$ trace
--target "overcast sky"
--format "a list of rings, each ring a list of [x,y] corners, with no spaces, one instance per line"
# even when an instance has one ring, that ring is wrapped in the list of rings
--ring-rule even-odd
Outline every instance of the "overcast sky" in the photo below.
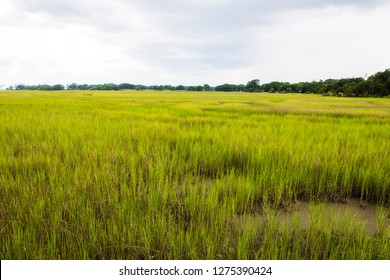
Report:
[[[58,83],[116,83],[127,82],[141,84],[203,85],[207,83],[213,86],[224,83],[245,83],[249,80],[259,78],[261,83],[273,81],[308,81],[332,78],[353,77],[363,77],[390,68],[390,0],[232,0],[0,0],[0,85]]]

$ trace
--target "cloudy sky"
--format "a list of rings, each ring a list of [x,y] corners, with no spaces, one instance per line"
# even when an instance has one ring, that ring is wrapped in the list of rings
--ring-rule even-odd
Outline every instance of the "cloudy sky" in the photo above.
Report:
[[[115,83],[126,82],[143,84],[202,85],[207,83],[213,86],[224,83],[245,83],[249,80],[259,78],[262,83],[276,80],[293,82],[348,77],[363,77],[390,68],[390,0],[198,0],[0,0],[0,85],[58,83]]]

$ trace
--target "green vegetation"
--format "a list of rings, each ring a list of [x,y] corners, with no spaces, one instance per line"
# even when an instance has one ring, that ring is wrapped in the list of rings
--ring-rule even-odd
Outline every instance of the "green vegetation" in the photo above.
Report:
[[[0,259],[390,259],[389,205],[390,199],[390,99],[324,97],[317,95],[286,94],[282,95],[235,93],[116,92],[68,92],[8,91],[0,94]],[[353,213],[342,215],[328,213],[325,202],[345,202],[350,199],[359,199],[363,206],[374,202],[377,210],[376,227],[369,231]],[[298,203],[310,202],[308,223],[302,227],[299,214],[294,214],[291,223],[279,223],[280,215]]]
[[[263,84],[257,79],[249,81],[246,85],[242,84],[238,85],[232,84],[227,84],[219,85],[213,88],[206,84],[203,86],[188,86],[154,85],[150,86],[129,84],[130,83],[122,83],[118,85],[112,83],[106,84],[90,85],[86,84],[82,85],[78,85],[74,83],[67,85],[66,90],[84,90],[101,91],[135,90],[182,91],[184,90],[194,92],[210,91],[225,92],[258,92],[281,93],[315,93],[327,96],[365,97],[382,97],[390,95],[390,68],[382,72],[379,72],[371,76],[366,80],[362,78],[331,79],[309,82],[300,82],[296,83],[282,82],[272,82]],[[18,90],[40,90],[49,91],[64,90],[65,86],[57,85],[52,86],[48,85],[28,86],[21,84],[14,88]],[[12,90],[13,86],[7,89]]]

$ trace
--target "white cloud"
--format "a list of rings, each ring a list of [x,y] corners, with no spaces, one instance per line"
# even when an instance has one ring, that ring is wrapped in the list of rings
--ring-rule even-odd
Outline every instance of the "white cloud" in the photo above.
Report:
[[[143,1],[103,0],[56,0],[3,0],[0,12],[0,31],[2,35],[0,46],[0,84],[30,83],[83,83],[128,82],[150,84],[198,84],[243,83],[254,78],[259,78],[263,81],[278,80],[290,81],[320,79],[369,74],[386,69],[390,63],[387,52],[390,46],[390,41],[383,32],[390,22],[387,15],[390,11],[389,1],[324,1],[294,0],[290,1],[248,0],[239,1],[227,0],[210,1],[188,0]]]
[[[284,80],[297,81],[358,76],[363,77],[365,73],[372,74],[390,67],[390,58],[387,54],[390,47],[390,41],[383,33],[383,27],[390,25],[390,20],[387,16],[390,11],[390,4],[368,11],[351,7],[330,7],[325,9],[300,11],[290,11],[279,14],[275,24],[258,30],[258,42],[260,51],[257,56],[258,69],[262,72],[266,80]]]

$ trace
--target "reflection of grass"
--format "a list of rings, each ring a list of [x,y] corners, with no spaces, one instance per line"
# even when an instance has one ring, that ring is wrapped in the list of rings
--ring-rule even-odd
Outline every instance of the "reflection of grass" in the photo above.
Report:
[[[390,207],[390,99],[350,99],[303,95],[231,94],[213,93],[94,92],[87,97],[82,93],[9,92],[0,94],[0,259],[103,259],[245,259],[249,258],[316,259],[385,259],[390,257],[388,218],[387,209],[378,211],[376,234],[368,234],[358,220],[346,217],[342,222],[334,221],[334,216],[325,215],[319,206],[314,206],[308,227],[302,228],[296,215],[294,224],[278,226],[276,209],[285,208],[297,201],[344,201],[350,197]],[[260,225],[245,217],[237,223],[237,216],[247,217],[260,212],[266,217]]]

